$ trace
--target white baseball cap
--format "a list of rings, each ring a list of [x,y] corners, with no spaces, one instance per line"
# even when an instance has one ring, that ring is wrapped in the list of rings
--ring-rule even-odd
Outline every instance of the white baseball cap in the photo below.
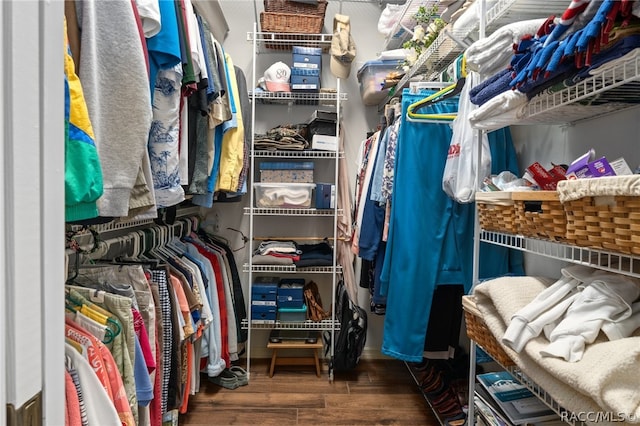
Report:
[[[267,91],[274,92],[290,92],[290,81],[291,71],[290,67],[283,62],[279,61],[270,66],[264,73],[264,81]]]

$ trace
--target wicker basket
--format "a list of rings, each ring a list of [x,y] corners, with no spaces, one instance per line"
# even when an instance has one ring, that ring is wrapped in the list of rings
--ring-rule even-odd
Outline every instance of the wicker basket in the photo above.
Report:
[[[538,238],[548,239],[556,241],[566,241],[567,221],[563,204],[559,201],[559,197],[557,191],[523,191],[521,192],[513,192],[512,197],[514,201],[518,233],[524,236]]]
[[[515,234],[517,231],[517,224],[514,203],[509,192],[476,192],[476,205],[478,209],[480,226],[484,230],[490,231],[505,232]]]
[[[274,13],[300,14],[305,15],[315,15],[324,18],[327,5],[327,0],[317,0],[317,4],[311,3],[307,3],[285,0],[264,0],[264,11]]]
[[[489,355],[497,362],[503,366],[511,366],[516,365],[510,357],[509,357],[493,335],[488,329],[483,319],[481,313],[476,306],[474,297],[470,295],[462,296],[462,302],[465,320],[467,336],[477,344]]]
[[[576,245],[619,252],[629,254],[640,254],[640,197],[626,196],[606,196],[590,197],[586,196],[576,200],[565,202],[564,207],[567,219],[567,235]]]
[[[310,15],[287,13],[281,13],[261,12],[260,17],[260,27],[263,32],[284,33],[307,34],[321,34],[324,24],[324,16]]]

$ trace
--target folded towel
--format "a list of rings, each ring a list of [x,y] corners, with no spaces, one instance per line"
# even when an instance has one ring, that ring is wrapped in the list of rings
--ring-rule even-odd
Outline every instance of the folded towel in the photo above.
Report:
[[[512,73],[510,70],[504,69],[497,74],[484,81],[470,91],[470,101],[476,105],[482,105],[499,94],[511,89],[509,84],[512,79]]]
[[[517,122],[524,116],[525,109],[528,99],[526,95],[518,91],[508,90],[491,99],[475,110],[469,115],[469,120],[473,127],[488,130],[495,130]]]
[[[557,188],[559,198],[562,203],[578,199],[589,196],[640,196],[640,175],[628,175],[624,176],[614,176],[586,179],[567,180],[559,182]]]
[[[541,26],[545,23],[546,19],[534,19],[511,23],[500,28],[490,35],[471,44],[465,52],[466,61],[469,69],[477,71],[484,75],[491,75],[499,70],[507,67],[513,55],[513,45],[519,43],[522,37],[528,34],[535,34]]]

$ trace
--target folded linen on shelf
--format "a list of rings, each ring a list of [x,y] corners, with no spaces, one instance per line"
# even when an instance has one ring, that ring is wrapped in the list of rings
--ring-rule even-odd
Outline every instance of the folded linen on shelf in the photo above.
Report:
[[[640,196],[640,175],[627,175],[623,176],[614,176],[602,177],[594,179],[584,179],[568,180],[559,182],[557,189],[559,198],[562,203],[575,200],[589,196]]]
[[[505,351],[522,371],[539,385],[563,407],[572,412],[600,412],[623,413],[628,416],[627,422],[640,422],[640,395],[636,384],[640,382],[640,370],[638,362],[640,358],[640,336],[637,329],[634,336],[613,341],[606,341],[605,336],[599,336],[597,340],[586,348],[583,357],[579,362],[571,363],[555,358],[543,358],[540,353],[548,344],[548,340],[542,336],[532,339],[524,348],[522,352],[517,353],[507,346],[503,345]],[[486,325],[494,336],[503,336],[512,316],[530,302],[554,280],[529,277],[504,277],[479,284],[475,289],[476,305],[482,314]],[[614,419],[610,422],[603,422],[598,424],[617,424]]]
[[[280,187],[265,188],[263,189],[260,197],[256,201],[256,205],[263,207],[309,207],[311,204],[311,199],[310,192],[306,187],[302,188],[279,186]]]
[[[546,19],[534,19],[516,22],[503,26],[487,37],[476,41],[469,46],[465,52],[466,64],[469,69],[480,73],[483,78],[490,76],[509,66],[513,53],[513,45],[519,43],[522,37],[528,34],[535,34],[541,26],[545,23]]]
[[[476,109],[469,115],[469,120],[473,127],[488,130],[494,130],[516,123],[524,117],[528,101],[528,97],[524,94],[518,91],[508,90],[492,98]]]

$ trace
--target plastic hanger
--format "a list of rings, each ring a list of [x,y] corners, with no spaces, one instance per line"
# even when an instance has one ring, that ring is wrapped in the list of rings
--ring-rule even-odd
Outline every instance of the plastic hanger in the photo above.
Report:
[[[432,120],[451,121],[456,118],[457,114],[455,113],[433,114],[423,114],[416,112],[421,108],[428,105],[451,98],[459,94],[464,86],[466,78],[462,77],[455,83],[410,105],[407,109],[407,119],[414,121]]]

